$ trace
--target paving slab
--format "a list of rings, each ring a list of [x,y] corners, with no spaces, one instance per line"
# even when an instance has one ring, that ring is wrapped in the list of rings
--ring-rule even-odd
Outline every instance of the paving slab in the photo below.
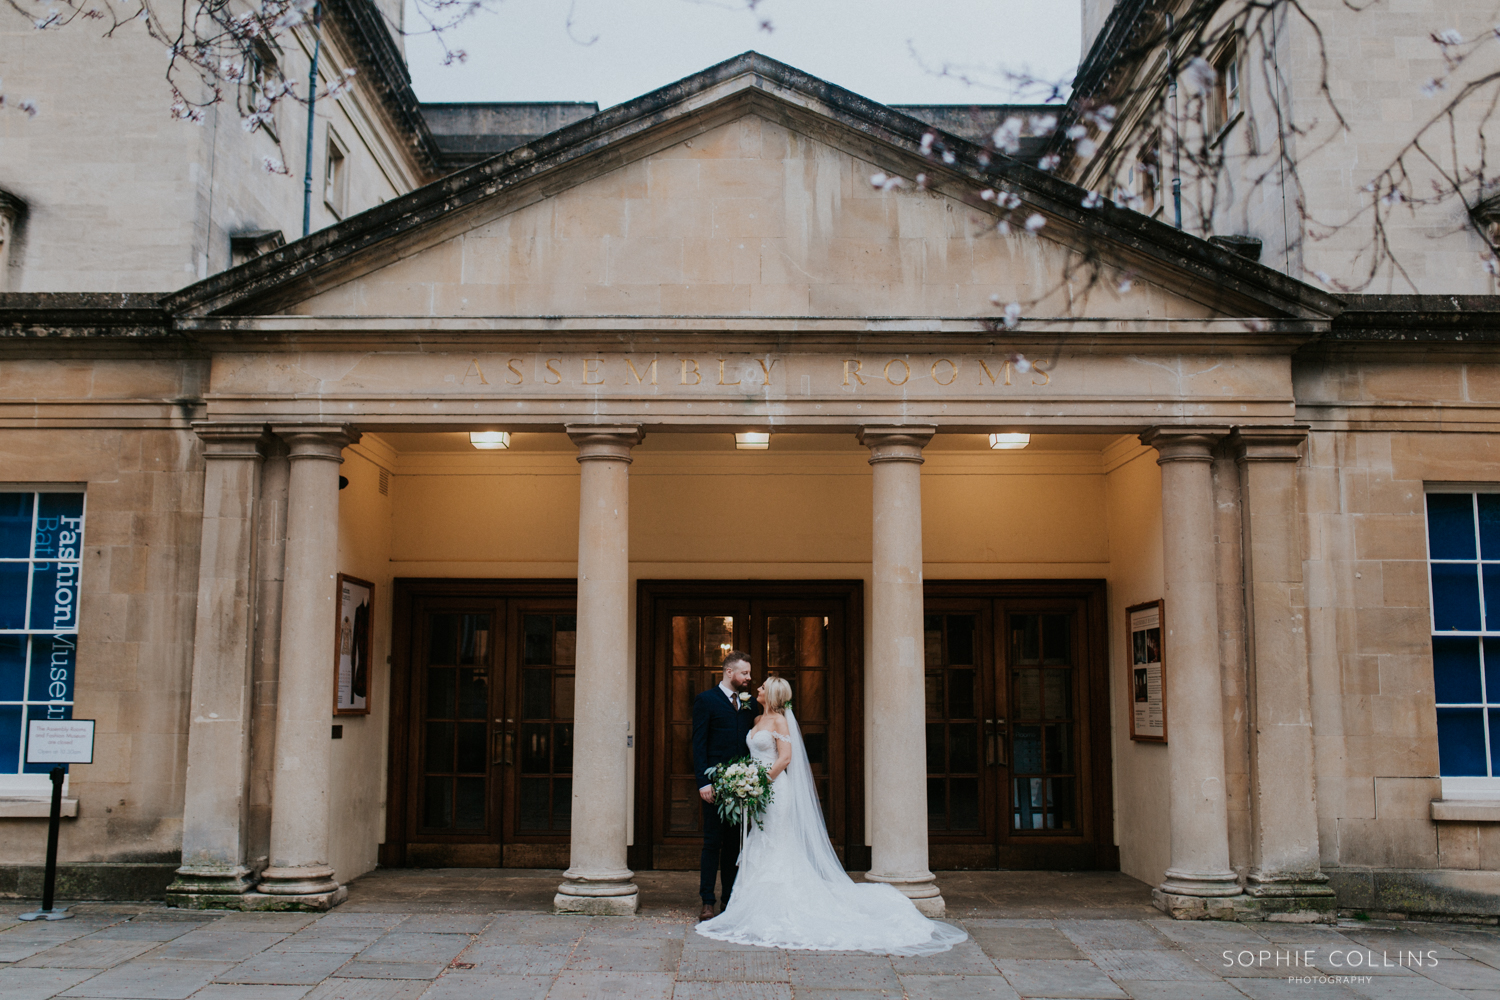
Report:
[[[193,995],[192,1000],[300,1000],[313,988],[305,986],[219,984],[210,984]]]
[[[1137,950],[1166,949],[1170,947],[1170,942],[1157,933],[1154,927],[1141,921],[1103,919],[1099,920],[1059,920],[1056,925],[1057,929],[1086,953],[1099,949],[1124,949]]]
[[[363,961],[356,959],[338,969],[333,975],[338,978],[367,979],[424,980],[435,980],[448,966],[444,963],[378,961]]]
[[[1159,981],[1217,981],[1220,977],[1177,952],[1164,950],[1094,949],[1089,952],[1090,959],[1112,980]]]
[[[563,970],[572,952],[572,945],[501,945],[487,944],[481,939],[462,954],[461,958],[464,963],[473,965],[473,971],[480,974],[518,976],[555,975]]]
[[[386,930],[380,927],[337,926],[327,926],[319,922],[287,938],[280,943],[280,948],[286,951],[358,953],[368,948],[385,934]]]
[[[790,981],[797,993],[805,989],[860,990],[901,990],[900,981],[889,959],[885,957],[842,953],[796,951],[788,953]]]
[[[933,974],[979,976],[999,976],[999,970],[978,944],[971,940],[959,943],[949,950],[935,955],[907,957],[894,955],[891,960],[893,967],[898,974]]]
[[[306,1000],[418,1000],[431,984],[425,981],[352,979],[329,979],[306,996]]]
[[[603,972],[676,973],[681,959],[683,948],[683,940],[653,936],[631,939],[624,937],[599,937],[591,930],[573,950],[565,968],[571,971],[588,972]]]
[[[346,911],[344,907],[340,908],[319,918],[316,923],[317,928],[391,928],[408,919],[408,915],[403,913],[373,912],[360,912]]]
[[[437,963],[445,966],[472,943],[473,939],[469,934],[407,932],[401,930],[389,932],[376,940],[359,953],[360,961],[391,961]]]
[[[259,954],[229,969],[215,977],[216,982],[264,985],[317,985],[354,957],[348,953],[304,952],[290,952],[274,949]]]
[[[498,915],[480,936],[480,942],[499,944],[518,944],[571,945],[580,939],[589,928],[591,918],[572,916],[557,916],[545,914],[525,914],[507,913]]]
[[[213,926],[214,920],[153,920],[136,918],[130,921],[112,925],[88,935],[84,940],[107,940],[164,942],[173,940],[201,928]]]
[[[1018,1000],[1019,996],[1009,982],[999,975],[974,977],[961,975],[932,975],[902,974],[899,978],[908,1000]]]
[[[1083,960],[1085,956],[1075,943],[1060,931],[1050,926],[1027,926],[1023,927],[991,926],[975,921],[967,921],[966,926],[972,939],[990,959],[1064,959]]]
[[[434,982],[422,996],[422,1000],[544,1000],[552,986],[554,977],[549,975],[501,975],[463,971],[459,972],[450,971]]]
[[[895,990],[858,989],[842,990],[815,988],[793,987],[794,1000],[900,1000],[902,992]]]
[[[1219,921],[1182,921],[1163,919],[1145,922],[1155,931],[1174,943],[1180,945],[1211,944],[1222,944],[1226,947],[1239,946],[1261,948],[1268,940],[1257,932],[1256,925]]]
[[[558,976],[547,996],[547,1000],[671,1000],[674,989],[673,976],[663,973],[598,972],[570,972]]]
[[[317,915],[298,913],[273,913],[239,912],[228,915],[215,922],[221,930],[233,930],[237,932],[270,932],[293,933],[318,919]]]
[[[1361,996],[1344,986],[1332,983],[1314,983],[1291,982],[1283,978],[1241,978],[1225,980],[1251,1000],[1362,1000]]]
[[[678,981],[671,1000],[794,1000],[792,989],[789,984],[750,982],[686,982]]]
[[[109,1000],[185,1000],[212,980],[233,967],[231,963],[150,961],[137,959],[104,971],[61,994],[65,997],[105,998]]]
[[[1244,995],[1229,984],[1221,981],[1134,981],[1126,980],[1116,982],[1133,1000],[1244,1000]]]
[[[151,941],[109,940],[96,940],[86,937],[61,944],[36,954],[16,964],[22,967],[68,968],[81,969],[106,969],[129,960],[158,947],[158,943]]]
[[[455,933],[478,934],[484,931],[495,919],[496,914],[413,914],[401,923],[401,932]]]
[[[160,959],[240,962],[278,944],[286,935],[281,932],[257,933],[241,933],[217,924],[191,932],[159,946],[151,957]]]
[[[1500,971],[1486,964],[1467,959],[1447,960],[1441,959],[1436,962],[1419,967],[1412,967],[1420,975],[1455,990],[1500,990]]]
[[[1008,982],[1021,996],[1029,998],[1078,998],[1082,1000],[1123,1000],[1127,995],[1091,962],[1071,960],[1046,960],[1000,959],[996,963]]]
[[[8,1000],[46,1000],[97,975],[99,970],[72,970],[41,968],[24,968],[8,967],[0,969],[0,996]]]
[[[695,981],[728,982],[791,982],[786,953],[779,950],[762,948],[745,951],[714,950],[702,949],[683,954],[676,976],[678,982]]]

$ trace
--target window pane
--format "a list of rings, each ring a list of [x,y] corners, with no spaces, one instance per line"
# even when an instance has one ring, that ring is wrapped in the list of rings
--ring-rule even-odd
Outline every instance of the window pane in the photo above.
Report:
[[[1434,636],[1432,641],[1436,703],[1441,704],[1472,704],[1481,702],[1479,647],[1480,639]]]
[[[950,751],[949,770],[956,773],[976,773],[978,769],[978,724],[955,723],[949,726]]]
[[[488,717],[488,673],[485,669],[462,668],[457,671],[458,689],[458,709],[459,717],[472,719]]]
[[[925,666],[931,668],[941,667],[943,663],[942,646],[942,616],[934,615],[926,615],[924,619],[924,656]]]
[[[522,829],[535,830],[546,830],[548,825],[550,780],[546,778],[521,778],[519,785],[519,809],[518,824]]]
[[[454,756],[454,724],[450,722],[429,721],[426,725],[426,759],[425,770],[430,773],[449,773],[453,772]]]
[[[426,715],[430,718],[453,718],[455,706],[455,671],[451,668],[430,668],[427,672],[427,688]]]
[[[572,769],[572,756],[573,752],[572,739],[573,726],[569,724],[557,724],[553,726],[554,749],[553,769],[554,773],[570,773]]]
[[[565,833],[570,830],[571,810],[571,778],[555,778],[552,783],[552,820],[551,824],[553,831]]]
[[[78,594],[79,566],[78,562],[33,562],[30,619],[30,628],[40,630],[76,630]]]
[[[459,647],[459,663],[467,665],[483,665],[488,663],[489,637],[489,614],[468,614],[462,616],[460,628]]]
[[[423,825],[428,828],[449,828],[452,824],[452,779],[445,777],[428,777],[425,783],[423,813]]]
[[[1076,829],[1075,778],[1053,778],[1048,779],[1050,794],[1048,828],[1069,831]]]
[[[524,647],[523,662],[529,665],[548,665],[552,664],[552,617],[544,615],[524,615],[523,620]]]
[[[0,563],[0,629],[25,629],[25,604],[27,595],[28,563]]]
[[[926,726],[926,768],[929,774],[941,774],[946,772],[946,757],[943,724],[929,722]]]
[[[950,780],[950,830],[979,830],[979,783],[977,778],[955,778]]]
[[[1431,567],[1434,628],[1436,632],[1457,631],[1480,631],[1480,617],[1477,563],[1432,563]]]
[[[22,635],[0,635],[0,702],[9,701],[19,701],[23,698],[25,681],[25,658],[28,639]]]
[[[927,673],[925,677],[925,712],[928,719],[943,719],[943,671],[935,670]]]
[[[27,558],[30,554],[30,542],[34,496],[29,493],[0,493],[0,558]]]
[[[1500,494],[1487,493],[1477,495],[1481,555],[1485,559],[1500,560]]]
[[[1062,718],[1071,718],[1071,692],[1072,682],[1071,669],[1048,669],[1043,671],[1045,684],[1044,696],[1045,718],[1051,719]]]
[[[1487,621],[1486,630],[1500,632],[1500,564],[1483,564],[1481,568],[1485,603],[1485,612]]]
[[[1046,664],[1066,664],[1071,662],[1070,651],[1070,634],[1069,629],[1070,615],[1046,615],[1042,617],[1043,649]]]
[[[1041,718],[1041,671],[1034,669],[1014,671],[1016,687],[1015,714],[1017,718],[1032,719]]]
[[[459,624],[459,616],[447,614],[436,614],[429,617],[429,640],[428,663],[434,665],[457,663],[457,652]]]
[[[974,661],[974,642],[975,620],[973,616],[955,616],[948,617],[948,664],[953,665],[972,665]]]
[[[949,687],[949,717],[956,719],[976,718],[974,707],[974,694],[975,674],[973,670],[956,670],[948,671]]]
[[[1013,749],[1013,769],[1016,773],[1025,774],[1041,773],[1042,767],[1041,726],[1014,726]]]
[[[18,774],[20,758],[22,708],[16,705],[8,706],[0,705],[0,773]]]
[[[29,697],[32,702],[71,702],[73,698],[74,677],[76,670],[77,635],[50,636],[37,636],[32,638],[31,673]]]
[[[1500,710],[1491,709],[1488,713],[1489,717],[1490,730],[1492,734],[1491,741],[1491,775],[1500,775],[1500,740],[1494,737],[1500,734]]]
[[[572,719],[574,713],[575,675],[558,672],[555,676],[555,692],[554,719]],[[690,708],[686,718],[691,718]]]
[[[551,699],[551,670],[523,670],[523,717],[531,719],[545,719],[551,717],[550,705]]]
[[[456,819],[455,826],[460,829],[476,829],[483,828],[485,815],[485,779],[481,777],[456,778],[456,791],[455,806]]]
[[[486,772],[486,748],[487,726],[485,722],[462,722],[457,725],[457,773],[482,774]]]
[[[522,743],[521,766],[523,771],[529,773],[550,773],[550,725],[544,724],[527,724],[522,727]]]
[[[1440,775],[1445,776],[1487,776],[1482,710],[1476,709],[1438,708],[1437,715],[1440,761]]]
[[[1012,615],[1011,620],[1013,647],[1013,656],[1016,663],[1039,663],[1040,656],[1039,615]]]
[[[1484,663],[1486,688],[1491,703],[1500,703],[1500,639],[1486,638],[1483,642]]]
[[[946,782],[940,778],[928,779],[927,802],[930,828],[941,829],[946,828],[947,801],[946,790]]]
[[[1473,498],[1471,494],[1432,494],[1426,495],[1430,559],[1476,559]]]

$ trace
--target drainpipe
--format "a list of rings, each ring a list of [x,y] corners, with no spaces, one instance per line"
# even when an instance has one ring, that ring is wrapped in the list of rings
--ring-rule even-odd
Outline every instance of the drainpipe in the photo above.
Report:
[[[1177,81],[1175,63],[1175,17],[1171,14],[1166,14],[1168,34],[1168,93],[1173,131],[1173,177],[1172,184],[1175,227],[1181,231],[1182,225],[1180,146],[1177,98]]]
[[[306,161],[304,183],[304,203],[302,236],[306,237],[310,231],[310,220],[313,184],[315,109],[321,38],[320,28],[321,14],[321,2],[314,6],[313,19],[313,28],[315,39],[309,78],[309,93],[307,115]]]

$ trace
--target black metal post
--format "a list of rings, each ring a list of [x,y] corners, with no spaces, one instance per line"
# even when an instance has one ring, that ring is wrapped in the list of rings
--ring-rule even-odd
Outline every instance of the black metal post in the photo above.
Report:
[[[65,769],[61,766],[54,766],[50,773],[52,790],[43,892],[42,910],[49,913],[53,910],[60,822],[61,802]]]

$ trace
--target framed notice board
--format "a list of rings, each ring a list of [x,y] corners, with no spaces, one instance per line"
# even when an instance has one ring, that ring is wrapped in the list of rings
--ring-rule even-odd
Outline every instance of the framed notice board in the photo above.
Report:
[[[1167,714],[1164,645],[1164,600],[1157,600],[1126,608],[1127,638],[1128,689],[1131,693],[1131,740],[1167,743]]]
[[[360,715],[369,713],[369,688],[371,680],[372,629],[374,584],[339,573],[335,661],[336,673],[334,715]]]

